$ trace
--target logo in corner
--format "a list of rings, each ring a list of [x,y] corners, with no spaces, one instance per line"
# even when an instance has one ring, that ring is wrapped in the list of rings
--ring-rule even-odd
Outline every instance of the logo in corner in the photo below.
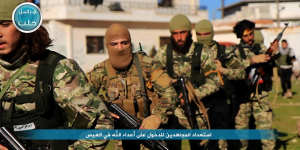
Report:
[[[17,6],[14,10],[12,16],[12,20],[16,28],[20,31],[24,33],[31,33],[35,31],[41,26],[42,22],[42,18],[40,9],[34,4],[29,2],[25,2]]]

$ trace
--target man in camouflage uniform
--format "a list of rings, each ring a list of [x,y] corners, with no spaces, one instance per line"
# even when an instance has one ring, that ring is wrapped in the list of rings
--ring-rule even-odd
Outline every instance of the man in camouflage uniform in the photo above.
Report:
[[[191,38],[192,36],[191,32],[192,28],[191,22],[189,20],[186,16],[180,14],[173,17],[169,23],[169,27],[171,34],[171,44],[162,46],[156,55],[156,59],[160,61],[168,72],[170,76],[174,78],[183,77],[188,79],[193,84],[194,92],[198,100],[202,99],[218,91],[222,85],[221,82],[220,74],[216,73],[211,73],[206,76],[203,74],[206,72],[212,71],[217,71],[216,58],[217,58],[216,53],[211,51],[207,49],[204,49],[200,52],[202,56],[196,55],[200,53],[194,51],[196,46],[199,46],[199,44],[193,42]],[[190,125],[185,115],[183,110],[179,104],[175,111],[175,115],[178,119],[181,126],[183,128],[191,129]],[[205,122],[208,120],[204,117],[203,113],[207,113],[197,109],[195,116],[198,124],[198,128],[203,129],[209,128]],[[201,148],[199,141],[190,141],[191,149],[197,149]],[[200,61],[197,64],[193,63],[193,59],[195,59]],[[211,117],[210,114],[210,108],[208,116]],[[212,26],[210,29],[212,34]],[[171,55],[172,59],[168,59]],[[200,60],[196,59],[200,56]]]
[[[175,90],[171,87],[172,81],[170,77],[161,69],[160,63],[153,61],[150,57],[137,53],[132,53],[132,46],[130,34],[127,28],[120,24],[112,24],[107,30],[105,36],[105,43],[108,50],[109,58],[103,62],[95,65],[93,70],[88,73],[88,77],[90,81],[96,88],[100,96],[106,97],[106,101],[118,104],[121,107],[130,114],[143,121],[142,122],[140,129],[158,129],[161,124],[167,123],[168,119],[168,114],[173,112],[175,101],[177,96]],[[121,146],[122,144],[123,149],[140,149],[140,145],[134,141],[127,141],[123,140]],[[115,128],[120,128],[121,125],[115,124]],[[122,147],[118,147],[119,150]]]
[[[239,93],[240,103],[239,110],[235,120],[236,124],[236,129],[249,129],[249,123],[250,117],[252,114],[255,120],[255,124],[257,129],[272,129],[272,111],[269,100],[267,99],[268,95],[268,91],[271,90],[269,79],[265,78],[263,81],[264,84],[259,84],[263,82],[257,82],[257,85],[254,85],[254,89],[250,90],[249,86],[246,81],[248,79],[241,80],[239,85],[235,85],[240,87],[237,93]],[[271,70],[265,70],[266,74],[272,72],[272,65],[267,62],[271,59],[270,56],[265,54],[267,50],[263,43],[255,44],[254,41],[254,32],[255,24],[252,22],[247,20],[243,20],[234,25],[234,32],[241,41],[234,52],[237,57],[239,57],[242,63],[241,70],[244,70],[251,65],[256,64],[260,64],[265,63],[262,65],[270,65],[266,68],[270,68]],[[270,150],[274,149],[275,144],[275,140],[261,140],[263,150]],[[277,53],[278,45],[278,41],[273,43],[271,49],[273,50],[272,57]],[[245,140],[241,140],[241,149],[246,150],[249,142]]]
[[[195,45],[193,44],[191,31],[192,29],[192,25],[190,21],[186,16],[180,14],[175,16],[171,20],[169,24],[169,29],[171,33],[171,44],[162,46],[156,54],[155,59],[161,62],[163,66],[168,72],[169,76],[173,77],[175,79],[181,76],[182,77],[189,79],[191,74],[190,65],[190,61],[185,61],[184,62],[185,58],[190,59],[193,50]],[[177,102],[177,107],[174,115],[170,121],[168,128],[191,129],[191,125],[190,125],[186,116],[185,116],[183,108],[180,106],[180,102]],[[202,112],[197,109],[195,113],[195,117],[197,122],[198,129],[207,129],[208,127],[206,123],[207,121],[204,116]],[[173,60],[171,60],[173,64],[173,70],[168,70],[167,65],[167,49],[173,52]],[[168,144],[171,149],[181,149],[181,141],[173,141]],[[201,141],[190,141],[191,149],[196,149],[202,147],[203,144],[199,145]]]
[[[208,112],[212,129],[227,129],[232,128],[230,125],[231,121],[230,120],[232,113],[231,109],[232,101],[229,101],[229,97],[225,96],[228,89],[224,89],[224,81],[240,79],[243,78],[239,69],[232,69],[236,66],[241,63],[232,53],[233,49],[220,45],[213,39],[214,35],[213,24],[208,20],[205,19],[198,22],[195,26],[198,44],[202,46],[200,59],[202,63],[201,69],[204,73],[206,77],[203,85],[207,84],[211,85],[212,83],[206,81],[210,79],[212,80],[219,81],[219,83],[215,83],[216,90],[212,92],[207,96],[201,99],[205,105],[205,106],[209,108]],[[217,145],[216,141],[210,141],[209,149],[227,149],[227,142],[224,140],[219,140]],[[213,74],[210,77],[209,74]],[[229,84],[226,81],[225,84]]]
[[[0,87],[3,94],[1,98],[0,113],[0,124],[13,131],[21,131],[35,129],[76,128],[84,129],[94,128],[92,125],[97,129],[112,129],[112,120],[104,102],[100,99],[89,85],[85,75],[75,61],[64,57],[54,52],[46,49],[52,44],[47,31],[42,25],[38,30],[29,34],[23,33],[17,30],[11,20],[12,12],[17,5],[23,3],[25,0],[0,0]],[[77,141],[71,145],[66,143],[51,141],[45,141],[41,144],[40,141],[24,141],[26,148],[31,150],[40,149],[70,149],[103,149],[107,142],[103,140],[95,141]],[[45,68],[45,66],[51,66],[47,58],[61,58],[54,62],[56,66]],[[48,80],[50,84],[46,84],[43,78]],[[48,74],[50,69],[54,69],[52,73]],[[13,76],[16,78],[14,81]]]

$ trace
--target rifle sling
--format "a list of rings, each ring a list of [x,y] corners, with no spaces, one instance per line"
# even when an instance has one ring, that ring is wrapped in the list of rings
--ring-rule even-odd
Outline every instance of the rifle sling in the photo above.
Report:
[[[202,84],[204,83],[204,77],[203,73],[201,69],[201,57],[203,45],[199,43],[200,44],[195,44],[194,52],[192,56],[191,73],[191,83],[192,83],[194,87],[198,87]]]
[[[174,78],[173,62],[173,49],[171,44],[168,44],[167,47],[167,55],[166,66],[167,72],[170,77]]]
[[[193,91],[195,90],[192,85],[191,82],[188,81],[186,84],[186,87],[188,87],[191,89],[187,91],[190,92],[192,93],[190,94],[194,95],[193,97],[195,98],[191,100],[197,105],[197,106],[200,111],[201,112],[202,112],[206,120],[206,122],[205,122],[209,130],[210,128],[209,118],[207,112],[207,111],[202,101],[198,99],[195,92]]]
[[[204,75],[201,70],[201,56],[203,45],[201,44],[196,43],[195,45],[194,52],[191,59],[192,60],[191,69],[191,75],[190,79],[195,87],[199,87],[200,85],[204,83]],[[167,72],[170,77],[175,78],[174,72],[173,61],[174,61],[173,54],[173,49],[171,44],[168,44],[167,47],[167,57],[166,66]],[[185,61],[190,62],[190,59],[188,59],[184,57],[183,57],[179,59]]]
[[[246,55],[244,50],[243,49],[241,45],[238,45],[238,49],[240,54],[240,56],[242,59],[246,59]]]
[[[134,63],[137,69],[140,82],[142,91],[142,95],[144,102],[144,117],[146,117],[150,115],[150,108],[149,104],[150,104],[147,96],[147,92],[145,88],[145,84],[143,75],[142,70],[141,64],[138,57],[138,54],[134,54]]]

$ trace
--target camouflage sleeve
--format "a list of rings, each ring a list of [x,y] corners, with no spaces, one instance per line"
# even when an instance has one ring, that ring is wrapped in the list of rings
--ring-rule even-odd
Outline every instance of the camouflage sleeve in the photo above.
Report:
[[[260,52],[262,54],[266,53],[268,49],[264,44],[260,44],[261,49]]]
[[[59,106],[64,109],[67,120],[68,127],[73,128],[87,129],[92,127],[96,123],[95,129],[112,129],[112,120],[106,107],[102,100],[97,96],[93,88],[88,83],[86,76],[78,65],[74,60],[66,59],[62,59],[58,64],[55,69],[53,80],[54,93],[54,97]],[[102,140],[97,141],[90,140],[86,141],[77,141],[68,148],[72,149],[76,149],[83,148],[87,149],[92,146],[98,149],[103,149],[107,142],[108,141]]]
[[[236,53],[234,53],[235,49],[234,47],[228,47],[230,48],[226,48],[225,51],[226,61],[224,70],[223,75],[224,75],[230,80],[240,80],[245,78],[245,69],[243,69],[243,65],[241,59],[239,59],[236,55]]]
[[[166,57],[167,45],[165,45],[161,47],[160,48],[154,58],[154,60],[160,62],[163,68],[166,68]]]
[[[201,85],[197,88],[195,88],[195,92],[198,98],[201,99],[216,92],[220,89],[221,83],[220,85],[220,80],[216,74],[211,74],[205,77],[205,83]]]
[[[172,80],[168,75],[162,68],[161,63],[157,61],[152,61],[151,66],[151,81],[153,84],[153,89],[159,94],[160,98],[159,102],[158,103],[152,110],[152,114],[157,115],[161,117],[162,124],[166,124],[168,121],[168,116],[172,114],[175,108],[176,98],[177,100],[177,95],[175,90],[172,85],[171,87],[172,81]]]
[[[104,69],[103,63],[101,63],[96,65],[95,65],[93,69],[94,70],[89,71],[87,74],[88,81],[89,81],[91,85],[95,88],[97,92],[100,90],[103,80],[104,72],[103,67]]]
[[[244,59],[242,58],[240,53],[237,47],[236,47],[234,51],[234,55],[237,57],[240,62],[240,69],[245,69],[251,65],[251,61],[250,60],[253,55],[254,57],[254,53],[248,53],[250,54],[246,55],[246,59]]]

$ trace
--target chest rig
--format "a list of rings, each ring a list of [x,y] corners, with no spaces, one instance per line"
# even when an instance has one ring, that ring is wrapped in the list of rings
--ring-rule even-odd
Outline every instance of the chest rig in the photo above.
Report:
[[[255,43],[252,47],[244,47],[244,46],[240,44],[237,46],[240,54],[240,56],[242,59],[246,59],[247,58],[244,48],[249,48],[251,52],[252,52],[256,55],[258,55],[260,53],[261,47],[259,44]]]
[[[41,60],[40,59],[39,65],[37,71],[35,85],[34,93],[32,94],[22,95],[11,98],[7,98],[3,97],[1,100],[1,104],[4,101],[11,102],[10,108],[7,110],[3,110],[3,107],[1,105],[0,115],[1,116],[0,120],[1,126],[5,126],[8,128],[16,130],[24,128],[30,126],[31,130],[36,128],[39,129],[55,128],[63,126],[64,120],[61,114],[62,112],[61,108],[58,106],[53,97],[53,89],[52,84],[53,74],[56,66],[59,60],[64,59],[65,57],[55,52],[47,50],[45,53],[45,57]],[[23,112],[25,111],[19,112],[15,112],[15,104],[24,104],[26,103],[35,103],[36,109],[31,111]]]
[[[133,61],[128,71],[119,72],[114,69],[109,62],[110,61],[105,61],[105,68],[107,72],[108,77],[105,83],[105,86],[107,90],[107,96],[109,99],[109,101],[117,104],[123,108],[124,110],[140,119],[144,119],[146,117],[150,115],[150,110],[157,104],[158,100],[158,95],[154,93],[153,87],[150,78],[151,68],[146,66],[142,66],[140,61],[143,55],[134,53]]]
[[[203,46],[203,45],[199,43],[195,43],[194,54],[193,52],[192,58],[187,58],[183,56],[180,58],[178,59],[182,59],[183,62],[191,62],[191,73],[190,80],[194,87],[198,87],[203,84],[204,84],[205,80],[205,78],[203,70],[201,68],[201,57]],[[175,78],[176,76],[174,72],[174,68],[173,63],[175,61],[173,57],[173,49],[171,44],[168,44],[167,47],[167,59],[166,64],[167,72],[169,76]],[[217,45],[217,57],[222,63],[223,64],[225,60],[224,58],[225,56],[225,47],[216,43]]]

